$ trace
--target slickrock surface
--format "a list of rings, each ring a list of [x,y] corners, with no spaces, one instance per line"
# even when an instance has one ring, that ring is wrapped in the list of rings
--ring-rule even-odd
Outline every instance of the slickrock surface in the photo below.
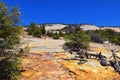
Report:
[[[26,71],[22,73],[22,77],[21,80],[120,80],[120,75],[114,71],[115,70],[111,67],[105,67],[101,66],[99,62],[95,60],[90,60],[84,64],[79,65],[77,60],[63,60],[63,58],[69,58],[67,53],[44,53],[38,54],[32,53],[21,61],[24,63],[22,63],[23,67],[25,70]]]
[[[27,58],[23,59],[23,66],[26,71],[22,73],[22,79],[20,80],[74,80],[75,75],[74,77],[74,75],[72,76],[70,75],[67,68],[63,66],[60,62],[62,61],[62,59],[56,58],[55,59],[55,55],[57,58],[57,54],[56,53],[52,54],[54,53],[47,53],[45,54],[29,54],[29,56]],[[65,57],[65,54],[60,54],[64,56],[61,57]]]
[[[116,73],[112,67],[105,67],[101,66],[99,61],[93,59],[89,59],[88,62],[85,63],[80,65],[77,63],[80,61],[76,60],[64,60],[67,59],[74,57],[74,55],[71,55],[66,52],[64,52],[61,45],[65,44],[64,43],[64,40],[63,42],[59,42],[59,40],[54,43],[52,43],[52,47],[54,45],[56,45],[55,48],[50,49],[53,52],[49,52],[49,49],[47,49],[42,52],[42,48],[37,46],[42,46],[40,45],[44,43],[40,43],[41,41],[46,43],[45,47],[51,46],[51,43],[48,42],[52,41],[48,39],[48,41],[44,39],[37,39],[33,38],[29,39],[31,41],[29,45],[31,45],[31,49],[30,53],[27,57],[22,59],[22,63],[23,69],[26,71],[22,72],[21,80],[120,80],[120,76],[117,72]],[[103,54],[105,55],[109,54],[105,52],[110,51],[109,50],[106,46],[106,48],[102,45],[100,44],[96,45],[96,43],[92,43],[91,46],[92,46],[90,50],[91,52],[102,51]],[[56,51],[57,49],[61,49],[61,51]],[[37,52],[36,50],[37,47]],[[48,52],[46,51],[48,50]]]
[[[109,67],[107,68],[100,65],[99,62],[98,62],[94,60],[90,60],[90,61],[84,64],[80,65],[77,64],[76,61],[71,61],[67,62],[67,61],[62,62],[66,68],[68,68],[70,71],[71,72],[75,74],[76,76],[76,80],[120,80],[120,78],[119,74],[115,73],[113,69],[114,68]]]

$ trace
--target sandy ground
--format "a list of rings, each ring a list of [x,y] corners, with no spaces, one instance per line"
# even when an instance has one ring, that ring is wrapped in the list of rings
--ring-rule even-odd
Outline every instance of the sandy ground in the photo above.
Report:
[[[53,52],[64,52],[64,49],[63,51],[62,47],[65,42],[64,40],[56,40],[49,38],[44,39],[38,38],[34,38],[30,36],[26,36],[23,41],[28,42],[28,44],[31,48],[31,51],[29,52],[34,53],[42,53],[40,52],[45,53],[50,52],[48,53]]]

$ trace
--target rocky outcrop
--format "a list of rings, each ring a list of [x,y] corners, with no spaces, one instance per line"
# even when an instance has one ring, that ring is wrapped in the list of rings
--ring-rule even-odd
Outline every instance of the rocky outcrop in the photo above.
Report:
[[[67,26],[68,25],[58,24],[47,24],[46,23],[45,28],[46,31],[55,30],[59,30]]]
[[[54,31],[52,30],[58,30],[65,29],[63,28],[70,29],[65,27],[70,27],[70,26],[74,27],[78,27],[86,31],[87,30],[95,30],[104,29],[102,30],[107,29],[111,29],[117,31],[115,32],[120,32],[120,27],[119,26],[115,27],[117,26],[113,27],[115,26],[109,26],[111,27],[107,26],[98,26],[91,24],[40,24],[45,26],[45,30],[48,31],[52,31],[50,30]],[[39,24],[38,26],[40,26]]]
[[[99,62],[96,60],[92,60],[92,59],[85,63],[80,65],[77,63],[80,61],[76,60],[65,60],[62,58],[70,58],[69,54],[65,53],[42,53],[38,54],[33,53],[29,54],[29,56],[27,56],[27,58],[22,59],[22,61],[23,69],[26,71],[22,72],[22,76],[20,80],[37,80],[35,79],[40,80],[118,80],[120,79],[120,75],[114,71],[115,70],[111,67],[105,67],[101,66]]]
[[[74,77],[75,77],[74,75],[72,76],[70,75],[67,68],[63,66],[60,62],[61,62],[61,58],[60,60],[55,52],[54,54],[52,53],[38,54],[32,53],[34,54],[29,54],[29,56],[27,58],[23,59],[22,60],[23,63],[22,64],[25,71],[23,72],[22,73],[21,80],[37,80],[35,79],[40,80],[75,80]],[[64,55],[61,53],[62,57],[64,56],[65,57],[65,53]],[[54,57],[57,56],[57,58]]]
[[[69,24],[65,25],[61,24],[47,24],[46,23],[45,28],[47,31],[52,30],[60,30],[66,27],[73,27],[71,28],[76,27],[78,27],[84,30],[98,30],[100,28],[94,25],[88,24]]]
[[[64,64],[65,67],[69,69],[69,71],[75,74],[76,76],[76,80],[119,80],[120,76],[118,73],[114,72],[114,69],[111,67],[107,67],[109,68],[101,66],[98,61],[93,60],[89,60],[87,63],[80,65],[78,65],[76,61],[68,61],[70,62],[66,61],[63,61],[62,64]]]
[[[94,25],[84,24],[85,25],[81,25],[80,28],[84,30],[99,30],[100,28]]]

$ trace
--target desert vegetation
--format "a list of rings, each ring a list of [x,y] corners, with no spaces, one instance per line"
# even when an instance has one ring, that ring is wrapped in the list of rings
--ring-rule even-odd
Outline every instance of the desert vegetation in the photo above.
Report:
[[[45,26],[44,25],[40,25],[40,27],[36,26],[38,25],[34,23],[30,23],[30,24],[27,30],[26,30],[28,33],[28,35],[33,35],[35,37],[41,38],[41,36],[48,36],[53,38],[54,39],[59,39],[62,34],[63,33],[56,33],[58,32],[53,33],[53,31],[47,31],[45,30]]]
[[[69,25],[64,28],[60,30],[57,30],[57,32],[53,30],[49,31],[47,31],[45,30],[45,26],[41,25],[39,28],[35,23],[31,23],[28,29],[29,30],[27,30],[29,35],[33,35],[35,37],[40,37],[46,35],[53,38],[54,39],[59,39],[60,37],[64,37],[64,36],[69,34],[73,34],[79,31],[83,31],[80,27],[80,25]],[[103,41],[108,41],[113,44],[120,45],[120,33],[115,31],[111,29],[103,29],[105,30],[99,29],[101,30],[92,30],[84,31],[85,33],[86,34],[90,36],[90,40],[91,42],[95,42],[103,44],[105,42]],[[81,33],[83,32],[79,32],[78,34]],[[64,32],[66,33],[63,33]],[[83,36],[84,38],[84,35]]]
[[[108,41],[117,45],[120,45],[120,33],[118,32],[113,31],[115,30],[110,29],[106,29],[104,30],[100,30],[90,31],[86,32],[91,36],[91,41],[95,42],[102,43],[105,41]]]
[[[45,27],[43,25],[39,27],[34,23],[33,22],[29,24],[31,25],[29,25],[27,30],[25,31],[27,31],[29,35],[33,35],[35,37],[39,37],[39,38],[46,33],[45,31]]]
[[[19,59],[20,59],[20,58],[23,54],[23,52],[22,52],[20,47],[19,46],[21,45],[20,40],[20,36],[22,36],[22,27],[19,27],[20,21],[21,21],[20,19],[20,15],[19,8],[17,7],[13,7],[11,10],[9,7],[8,8],[4,2],[0,2],[0,80],[16,80],[20,77],[18,77],[20,74],[21,67],[20,63],[21,63]]]
[[[92,28],[97,28],[92,30],[91,29],[90,30],[91,26],[89,23],[89,29],[84,29],[79,26],[81,26],[87,28],[88,25],[83,25],[71,24],[67,26],[63,24],[61,28],[60,26],[62,25],[57,25],[57,29],[55,25],[52,29],[52,24],[48,25],[46,25],[50,28],[46,30],[46,28],[45,24],[37,25],[36,23],[32,22],[26,28],[24,32],[23,30],[25,27],[21,27],[20,25],[21,23],[19,7],[15,7],[9,8],[4,2],[0,2],[0,80],[33,80],[37,79],[44,80],[50,79],[48,80],[65,80],[70,79],[77,80],[81,80],[89,78],[90,80],[105,79],[109,80],[112,79],[119,80],[120,75],[120,59],[119,55],[120,51],[119,52],[120,46],[120,33],[115,31],[111,29],[100,29],[92,24]],[[109,44],[104,44],[104,41],[108,41],[111,46],[109,46]],[[102,52],[102,50],[104,50],[107,52]],[[22,44],[24,44],[27,43],[27,46]],[[100,72],[100,76],[96,76],[99,74]],[[115,50],[116,46],[117,48],[115,52]],[[116,45],[111,45],[111,44],[115,44]],[[30,49],[31,46],[31,51]],[[94,49],[96,50],[91,50]],[[28,53],[30,54],[25,54]],[[113,75],[115,76],[110,76]]]
[[[90,36],[89,35],[84,32],[86,31],[78,30],[76,32],[65,35],[66,42],[65,45],[71,47],[72,48],[81,49],[85,49],[89,48],[90,38]]]

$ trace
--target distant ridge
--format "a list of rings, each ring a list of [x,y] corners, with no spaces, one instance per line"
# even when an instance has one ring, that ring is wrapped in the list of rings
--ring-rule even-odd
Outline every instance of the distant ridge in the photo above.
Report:
[[[120,27],[118,26],[97,26],[93,24],[89,24],[85,23],[81,24],[66,24],[60,23],[62,24],[56,23],[45,23],[41,24],[38,25],[44,25],[46,30],[48,31],[49,30],[59,30],[64,28],[68,26],[79,27],[84,30],[93,30],[106,29],[112,29],[118,32],[120,32]]]
[[[93,25],[95,24],[85,23],[42,23],[37,25],[42,25],[51,24],[55,24],[68,25]],[[108,25],[101,25],[96,27],[101,27],[99,28],[104,27],[113,27],[116,28],[114,27],[120,28],[120,26],[116,26]]]
[[[86,23],[80,24],[71,24],[57,23],[40,23],[42,24],[38,24],[38,26],[43,25],[44,25],[46,30],[48,31],[49,30],[59,30],[64,28],[68,26],[77,27],[79,27],[84,30],[95,30],[104,29],[102,30],[107,29],[111,29],[117,32],[120,32],[120,26],[97,26],[93,24]],[[23,27],[27,27],[29,26],[25,26]]]
[[[97,26],[100,27],[109,27],[120,28],[120,26]]]

